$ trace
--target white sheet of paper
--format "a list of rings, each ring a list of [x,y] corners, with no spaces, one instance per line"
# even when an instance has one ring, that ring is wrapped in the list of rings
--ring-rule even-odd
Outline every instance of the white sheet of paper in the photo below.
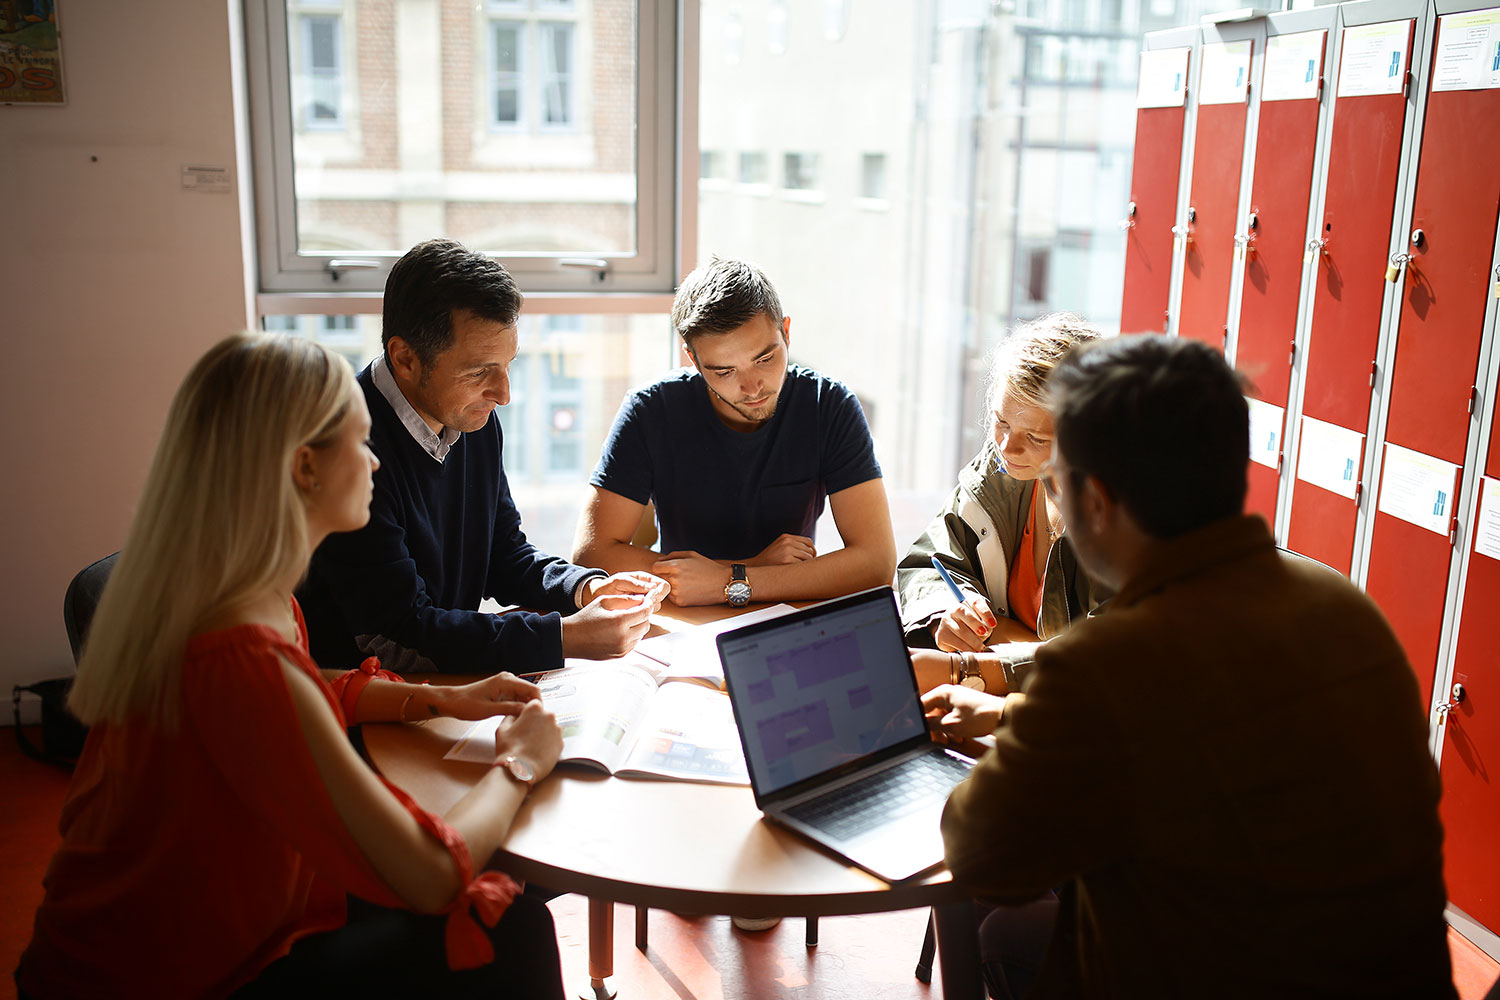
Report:
[[[1187,70],[1190,48],[1167,49],[1142,51],[1140,55],[1140,71],[1137,94],[1137,108],[1183,107],[1185,103]]]
[[[1318,94],[1322,56],[1326,40],[1326,31],[1316,30],[1286,35],[1273,35],[1268,39],[1262,89],[1262,101],[1279,101],[1317,98]]]
[[[1449,534],[1458,467],[1430,456],[1386,442],[1378,510],[1444,536]]]
[[[797,609],[783,603],[707,624],[690,627],[642,640],[637,644],[635,652],[650,658],[667,667],[661,677],[702,677],[722,679],[722,665],[719,660],[715,637],[725,632],[748,625],[782,616]],[[659,616],[655,621],[663,622]]]
[[[1360,96],[1397,94],[1403,90],[1406,67],[1406,52],[1413,21],[1403,20],[1353,26],[1345,29],[1342,38],[1342,52],[1337,94],[1338,98]]]
[[[1483,480],[1479,512],[1475,532],[1475,553],[1494,559],[1500,559],[1500,481],[1486,475]]]
[[[1277,468],[1280,456],[1284,409],[1251,397],[1246,397],[1249,408],[1249,455],[1251,460],[1273,469]]]
[[[1444,15],[1440,17],[1440,34],[1433,68],[1432,91],[1443,91],[1500,88],[1500,7],[1486,10]]]
[[[1252,44],[1250,40],[1204,44],[1202,51],[1202,73],[1199,92],[1199,105],[1244,103],[1247,95]]]
[[[1364,444],[1364,435],[1334,424],[1303,416],[1299,440],[1297,478],[1352,499],[1355,495]]]

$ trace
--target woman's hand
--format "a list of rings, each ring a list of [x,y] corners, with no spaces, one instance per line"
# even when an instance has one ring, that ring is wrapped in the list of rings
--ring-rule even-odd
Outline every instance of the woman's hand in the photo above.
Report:
[[[497,715],[517,716],[527,703],[540,699],[540,690],[535,684],[520,678],[509,672],[502,672],[469,684],[449,686],[427,686],[413,701],[423,701],[422,693],[428,694],[429,713],[465,720],[478,720]],[[417,710],[408,710],[409,721],[414,721],[422,714]]]
[[[561,730],[553,713],[544,707],[540,699],[527,702],[513,718],[501,722],[497,729],[495,739],[497,761],[511,755],[519,757],[531,766],[535,781],[540,781],[551,773],[561,753],[563,741]]]
[[[999,622],[985,598],[975,595],[944,615],[933,628],[934,638],[939,649],[947,652],[960,651],[980,652],[986,649],[986,641]]]

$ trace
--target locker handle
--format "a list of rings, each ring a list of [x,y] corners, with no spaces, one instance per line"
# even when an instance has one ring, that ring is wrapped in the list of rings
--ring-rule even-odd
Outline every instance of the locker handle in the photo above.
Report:
[[[1120,221],[1118,224],[1120,230],[1125,231],[1135,228],[1136,223],[1135,219],[1137,212],[1137,206],[1135,201],[1128,202],[1126,218]]]
[[[1477,386],[1471,386],[1467,404],[1467,412],[1470,416],[1474,414],[1477,400]]]
[[[1461,683],[1454,683],[1450,693],[1450,699],[1437,707],[1438,724],[1442,724],[1448,715],[1462,704],[1466,697],[1466,692]]]

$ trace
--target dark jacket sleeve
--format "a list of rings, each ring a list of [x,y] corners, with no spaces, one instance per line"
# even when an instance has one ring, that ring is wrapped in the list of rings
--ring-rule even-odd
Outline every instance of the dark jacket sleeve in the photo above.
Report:
[[[602,571],[578,566],[560,557],[545,554],[528,540],[522,528],[520,515],[512,499],[507,478],[502,467],[485,595],[505,604],[513,604],[532,609],[551,611],[567,615],[577,610],[574,595],[579,585],[588,577],[605,575]]]

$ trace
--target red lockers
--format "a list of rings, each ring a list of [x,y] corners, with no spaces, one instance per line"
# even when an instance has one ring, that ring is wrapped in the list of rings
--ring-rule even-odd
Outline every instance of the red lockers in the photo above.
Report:
[[[1121,333],[1164,333],[1167,327],[1174,239],[1172,229],[1177,208],[1185,118],[1184,95],[1190,48],[1143,51],[1132,171],[1121,319]]]
[[[1385,275],[1407,107],[1402,85],[1406,79],[1415,21],[1407,20],[1346,28],[1341,45],[1341,65],[1328,158],[1328,180],[1308,348],[1302,414],[1343,433],[1367,434],[1385,285]],[[1286,545],[1348,574],[1351,568],[1359,501],[1315,483],[1331,478],[1305,466],[1312,461],[1330,461],[1330,455],[1312,447],[1310,429],[1304,418]],[[1362,477],[1362,455],[1344,448],[1337,458],[1358,483]],[[1370,54],[1391,46],[1390,59]]]
[[[1250,395],[1281,411],[1276,420],[1277,442],[1284,440],[1293,348],[1304,269],[1304,255],[1321,103],[1319,99],[1328,32],[1320,30],[1269,37],[1266,76],[1262,89],[1250,205],[1254,225],[1248,229],[1235,364],[1251,381]],[[1279,467],[1253,461],[1249,465],[1246,508],[1275,524],[1279,479]],[[1274,80],[1271,55],[1279,50],[1306,51],[1308,87],[1298,87],[1298,79]],[[1303,61],[1287,59],[1273,63],[1284,72]]]
[[[1204,44],[1201,57],[1200,90],[1191,178],[1178,335],[1204,341],[1221,350],[1225,345],[1241,177],[1243,166],[1247,110],[1246,87],[1253,43],[1246,40]]]
[[[1494,524],[1481,517],[1473,530],[1451,682],[1462,684],[1467,696],[1447,717],[1439,759],[1443,790],[1441,810],[1445,833],[1445,879],[1451,904],[1490,929],[1500,929],[1500,865],[1497,861],[1496,840],[1500,825],[1500,723],[1500,694],[1500,623],[1500,551],[1480,541]],[[1481,497],[1489,490],[1500,495],[1500,420],[1493,421]],[[1492,375],[1489,398],[1493,399],[1494,384]]]
[[[1389,618],[1429,696],[1439,647],[1452,551],[1450,539],[1456,494],[1470,429],[1480,346],[1491,279],[1489,269],[1500,211],[1500,172],[1488,156],[1474,154],[1475,137],[1500,137],[1500,89],[1452,89],[1455,58],[1468,63],[1469,39],[1454,36],[1473,32],[1454,20],[1475,15],[1452,15],[1440,19],[1413,201],[1412,238],[1402,295],[1385,433],[1388,448],[1383,464],[1381,493],[1372,528],[1366,589]],[[1390,495],[1415,478],[1407,452],[1415,453],[1429,480],[1420,510],[1409,512],[1405,498]],[[1440,520],[1434,518],[1443,500],[1447,502]]]

